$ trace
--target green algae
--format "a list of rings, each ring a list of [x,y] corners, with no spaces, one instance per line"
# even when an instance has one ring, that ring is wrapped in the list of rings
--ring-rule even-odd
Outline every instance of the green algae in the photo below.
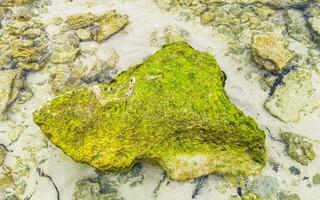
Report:
[[[260,173],[265,164],[265,135],[252,118],[246,116],[230,102],[224,91],[225,75],[220,69],[213,56],[193,49],[185,43],[179,42],[165,46],[141,65],[135,66],[124,72],[111,82],[69,92],[53,100],[38,111],[34,113],[34,120],[53,143],[62,149],[65,153],[76,161],[88,164],[103,171],[127,171],[137,162],[141,160],[151,161],[160,164],[167,173],[170,178],[177,180],[185,180],[212,173],[240,176],[256,175]]]

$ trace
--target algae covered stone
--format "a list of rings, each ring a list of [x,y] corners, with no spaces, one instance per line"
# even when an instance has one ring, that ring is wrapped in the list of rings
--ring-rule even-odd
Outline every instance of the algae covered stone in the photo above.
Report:
[[[161,165],[170,178],[177,180],[185,180],[212,173],[245,176],[259,174],[265,164],[265,135],[252,118],[246,116],[230,102],[224,90],[225,75],[220,69],[213,56],[195,50],[185,43],[179,42],[165,46],[142,64],[131,68],[109,83],[105,83],[69,92],[53,100],[38,111],[34,113],[34,120],[53,143],[76,161],[87,164],[104,171],[127,171],[137,162],[141,160],[152,161]]]

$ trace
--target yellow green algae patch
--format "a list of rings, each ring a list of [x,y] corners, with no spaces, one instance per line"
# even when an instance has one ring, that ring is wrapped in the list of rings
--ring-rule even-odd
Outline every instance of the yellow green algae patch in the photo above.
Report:
[[[131,68],[121,74],[111,82],[73,91],[68,93],[53,100],[38,111],[34,113],[34,120],[55,145],[59,147],[68,155],[76,161],[87,164],[104,171],[127,171],[137,162],[144,160],[155,162],[162,166],[170,178],[177,180],[185,180],[213,173],[239,176],[258,175],[265,164],[265,135],[252,118],[246,116],[230,102],[224,90],[225,75],[220,69],[213,56],[195,50],[182,41],[165,46],[142,64]]]

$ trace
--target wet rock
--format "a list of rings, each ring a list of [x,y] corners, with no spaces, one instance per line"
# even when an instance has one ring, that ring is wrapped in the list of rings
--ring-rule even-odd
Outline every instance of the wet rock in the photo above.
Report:
[[[307,11],[306,12],[308,16],[308,24],[311,31],[313,37],[316,42],[320,44],[320,7],[315,4],[310,4],[310,5]]]
[[[104,199],[109,200],[107,199],[113,200],[117,200],[117,192],[109,192],[103,193],[101,186],[97,183],[88,181],[80,181],[78,182],[77,182],[75,191],[72,198],[74,200],[95,200]]]
[[[72,15],[67,18],[66,22],[71,29],[78,29],[85,28],[93,24],[95,21],[97,17],[94,14],[90,13],[86,13],[84,14],[76,14]]]
[[[71,68],[67,65],[59,65],[55,66],[52,66],[52,73],[50,74],[49,83],[51,86],[52,91],[54,95],[60,95],[68,91],[73,90],[78,88],[81,82],[81,78],[82,74],[79,74],[74,71],[74,68]]]
[[[97,29],[94,33],[94,37],[93,39],[97,42],[101,43],[107,39],[114,34],[118,32],[124,28],[128,23],[128,16],[126,15],[121,15],[119,14],[114,10],[111,11],[99,17],[95,24],[96,29]]]
[[[80,42],[78,37],[72,32],[67,32],[57,36],[56,40],[54,40],[53,50],[52,53],[50,57],[50,62],[54,63],[55,64],[67,64],[72,62],[75,61],[78,56],[80,52],[79,44]]]
[[[88,41],[92,40],[93,36],[93,34],[91,29],[90,27],[88,28],[82,29],[78,29],[76,32],[76,34],[82,42],[83,41]]]
[[[8,110],[12,104],[17,98],[20,90],[24,87],[24,78],[22,74],[22,70],[18,69],[16,70],[8,70],[0,71],[0,119],[4,119],[5,118],[5,114]]]
[[[259,34],[255,34],[252,39],[251,48],[253,59],[256,62],[261,65],[267,70],[273,72],[280,72],[287,68],[288,65],[295,55],[289,51],[286,47],[286,43],[284,40],[284,38],[278,35],[265,34],[263,35]]]
[[[313,149],[313,146],[311,142],[306,138],[299,135],[287,132],[283,132],[279,134],[281,138],[284,142],[285,143],[287,152],[290,157],[303,165],[307,165],[314,159],[316,155]]]
[[[263,177],[259,177],[253,184],[251,190],[256,194],[263,198],[266,198],[271,196],[277,192],[279,188],[279,184],[277,179],[276,177],[266,176],[261,176]]]
[[[115,51],[112,51],[110,56],[108,60],[104,61],[99,59],[97,59],[96,63],[86,72],[83,74],[82,79],[84,82],[89,83],[94,83],[92,82],[101,83],[106,82],[111,80],[112,79],[112,75],[114,75],[113,71],[115,68],[118,62],[119,56]]]
[[[64,21],[63,18],[59,17],[54,17],[51,22],[53,24],[57,26],[61,25],[63,22]]]
[[[3,165],[7,154],[7,151],[5,147],[1,145],[0,146],[0,167]]]
[[[315,185],[320,185],[320,173],[316,174],[312,177],[312,183]]]
[[[300,175],[301,174],[301,170],[298,168],[294,166],[291,166],[290,168],[289,166],[289,170],[291,174],[296,175]]]
[[[249,192],[250,193],[245,193],[241,198],[241,200],[260,200],[261,199],[257,194]]]
[[[73,194],[73,200],[90,200],[94,199],[95,200],[112,200],[123,199],[119,197],[118,189],[121,184],[127,184],[133,187],[134,186],[143,183],[143,176],[141,172],[143,166],[140,164],[136,164],[138,165],[133,166],[132,170],[128,172],[117,174],[109,175],[102,172],[97,172],[98,176],[94,177],[86,178],[77,182],[75,190]]]
[[[10,175],[3,175],[5,176],[0,176],[0,191],[2,191],[14,185],[14,181],[12,176]]]
[[[27,4],[36,1],[34,0],[1,0],[0,2],[0,6],[19,6]]]
[[[285,11],[285,14],[288,19],[287,28],[289,35],[293,38],[301,42],[302,41],[309,41],[310,35],[310,33],[307,27],[307,24],[304,15],[304,13],[296,10],[290,9],[289,9]]]
[[[319,104],[317,99],[313,93],[313,88],[311,80],[311,72],[304,70],[297,70],[289,73],[283,80],[283,84],[277,87],[277,88],[273,95],[269,97],[265,104],[265,106],[270,113],[285,122],[299,122],[301,113],[306,114],[313,112],[317,108]]]
[[[280,200],[300,200],[300,197],[296,194],[291,194],[287,192],[281,192],[277,194],[277,199]]]
[[[50,58],[50,62],[57,64],[65,64],[73,62],[77,57],[79,55],[80,49],[76,47],[69,44],[65,44],[67,45],[60,46],[55,48],[55,49],[52,53]]]
[[[3,68],[8,69],[17,67],[22,69],[29,70],[37,71],[44,66],[40,63],[45,61],[49,53],[47,42],[47,38],[45,30],[45,25],[40,21],[39,21],[29,19],[20,21],[15,20],[11,21],[4,26],[2,30],[2,36],[0,39],[0,62]]]
[[[104,171],[127,171],[138,158],[154,160],[160,164],[172,179],[181,180],[190,179],[215,172],[225,174],[246,176],[260,173],[265,163],[264,135],[252,118],[247,117],[230,102],[223,89],[225,77],[213,57],[208,54],[197,51],[193,49],[185,43],[174,43],[164,47],[144,63],[121,74],[113,81],[74,91],[61,96],[46,105],[40,110],[34,114],[34,120],[53,143],[62,148],[64,152],[78,162],[82,162]],[[156,126],[158,131],[156,135],[153,130]],[[187,96],[193,95],[192,101]]]

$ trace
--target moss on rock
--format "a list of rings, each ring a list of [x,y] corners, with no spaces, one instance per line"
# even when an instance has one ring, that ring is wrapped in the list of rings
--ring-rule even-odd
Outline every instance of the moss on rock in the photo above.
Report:
[[[171,178],[177,180],[185,180],[212,173],[249,176],[259,174],[265,164],[265,135],[252,118],[246,116],[230,102],[224,91],[225,76],[212,56],[195,50],[182,41],[165,46],[141,65],[133,67],[119,75],[116,79],[111,82],[73,91],[68,93],[53,100],[38,111],[34,113],[34,120],[53,143],[76,161],[87,164],[104,171],[127,171],[139,160],[148,160],[160,164]]]

